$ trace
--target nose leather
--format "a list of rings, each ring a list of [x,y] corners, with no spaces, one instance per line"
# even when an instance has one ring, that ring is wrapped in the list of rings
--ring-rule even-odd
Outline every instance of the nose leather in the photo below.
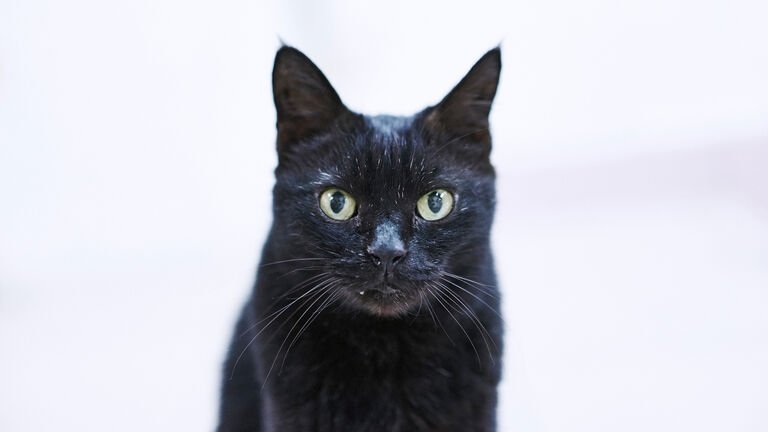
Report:
[[[387,271],[393,268],[407,252],[399,231],[399,227],[393,220],[387,219],[378,224],[374,232],[374,237],[372,242],[367,251],[374,263],[378,266],[383,266]]]

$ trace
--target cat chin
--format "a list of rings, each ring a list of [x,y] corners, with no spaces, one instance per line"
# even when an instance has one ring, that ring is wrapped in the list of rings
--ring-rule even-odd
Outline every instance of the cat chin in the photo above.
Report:
[[[406,315],[414,310],[419,304],[418,297],[408,295],[401,290],[389,287],[381,289],[356,290],[348,293],[347,298],[347,303],[357,309],[378,317],[387,318],[396,318]]]

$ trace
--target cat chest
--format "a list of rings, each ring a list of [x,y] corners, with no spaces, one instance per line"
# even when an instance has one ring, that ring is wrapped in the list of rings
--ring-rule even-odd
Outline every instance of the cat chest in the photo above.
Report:
[[[471,394],[462,394],[469,387],[467,374],[457,373],[461,365],[444,363],[452,356],[420,358],[424,353],[408,351],[399,346],[397,350],[375,349],[362,349],[348,350],[326,346],[313,353],[303,348],[296,356],[303,361],[289,364],[270,386],[274,408],[280,411],[279,418],[286,422],[281,430],[335,430],[396,431],[446,430],[444,423],[446,412],[456,413],[461,410],[462,400]]]

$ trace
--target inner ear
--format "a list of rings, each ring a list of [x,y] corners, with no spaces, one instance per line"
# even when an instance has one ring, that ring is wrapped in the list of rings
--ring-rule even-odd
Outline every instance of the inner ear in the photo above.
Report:
[[[273,72],[273,96],[277,113],[278,151],[283,151],[291,144],[308,138],[329,128],[337,117],[346,110],[337,93],[317,66],[301,52],[293,47],[283,46],[276,54]]]
[[[492,103],[496,93],[501,69],[501,55],[499,47],[491,50],[481,57],[464,77],[439,104],[426,110],[424,119],[426,125],[441,135],[446,134],[458,138],[481,142],[490,142],[489,124],[488,119]]]

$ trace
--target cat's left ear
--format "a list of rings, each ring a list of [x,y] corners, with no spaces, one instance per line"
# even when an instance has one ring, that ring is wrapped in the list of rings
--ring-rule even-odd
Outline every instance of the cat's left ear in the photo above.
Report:
[[[497,47],[489,51],[481,57],[464,77],[439,104],[426,110],[424,120],[426,125],[439,133],[447,133],[457,139],[463,139],[479,142],[490,142],[489,123],[488,119],[492,103],[496,93],[501,69],[501,49]]]
[[[330,128],[334,121],[343,113],[349,112],[328,80],[316,65],[300,51],[292,47],[283,46],[276,54],[273,72],[273,94],[277,115],[278,143],[278,152],[285,150],[290,144],[309,138]]]

